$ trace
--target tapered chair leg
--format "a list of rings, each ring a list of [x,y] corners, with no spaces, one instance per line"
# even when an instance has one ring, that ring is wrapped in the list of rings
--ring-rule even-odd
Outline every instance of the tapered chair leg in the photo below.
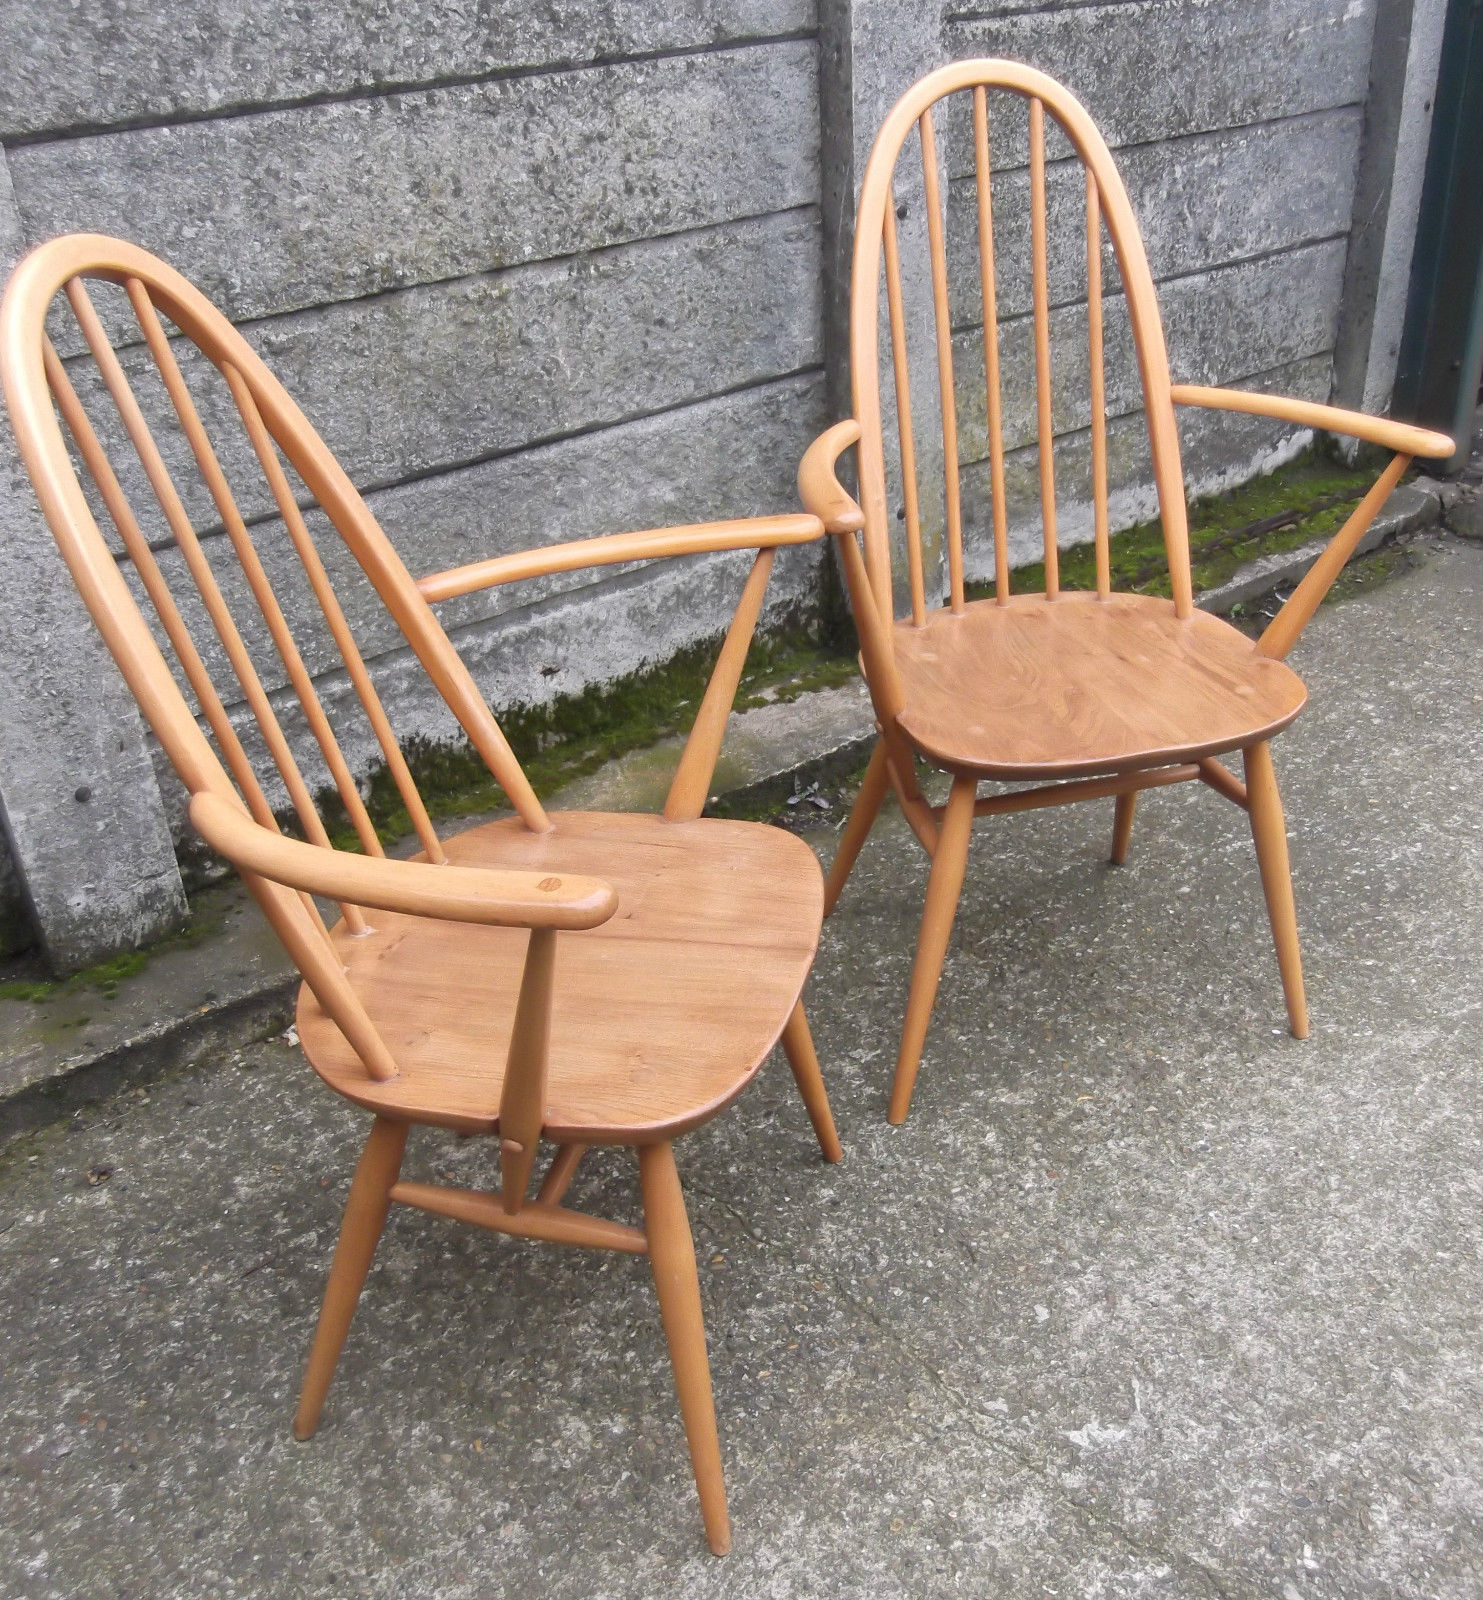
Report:
[[[639,1147],[640,1178],[650,1259],[709,1546],[715,1555],[725,1555],[730,1547],[730,1533],[693,1241],[671,1147],[668,1143]]]
[[[825,1159],[831,1163],[841,1161],[843,1152],[837,1134],[825,1087],[803,1007],[799,1000],[790,1016],[781,1036],[781,1041]]]
[[[1135,789],[1116,796],[1113,836],[1110,857],[1111,864],[1121,865],[1125,863],[1131,843],[1135,809],[1138,795]]]
[[[1309,1027],[1285,824],[1269,743],[1264,740],[1243,752],[1249,815],[1293,1036],[1300,1039],[1308,1037]]]
[[[408,1124],[376,1118],[353,1179],[292,1430],[299,1440],[307,1440],[317,1428],[322,1407],[350,1326],[351,1320],[390,1208],[390,1191],[398,1176],[408,1134]]]
[[[977,783],[971,776],[955,775],[932,863],[888,1117],[892,1124],[901,1124],[907,1115],[966,868]]]
[[[827,918],[833,911],[863,845],[877,817],[889,785],[889,770],[884,739],[878,739],[826,880],[824,914]]]
[[[568,1143],[560,1146],[546,1173],[538,1194],[538,1202],[546,1204],[559,1204],[567,1189],[588,1146],[580,1143]]]

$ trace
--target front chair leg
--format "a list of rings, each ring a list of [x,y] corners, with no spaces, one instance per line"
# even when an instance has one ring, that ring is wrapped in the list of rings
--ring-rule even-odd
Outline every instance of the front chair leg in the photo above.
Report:
[[[877,817],[889,785],[889,769],[884,739],[878,738],[826,880],[824,914],[826,918],[832,913],[863,845]]]
[[[907,1115],[965,873],[978,782],[971,775],[954,776],[932,864],[888,1116],[891,1123],[900,1125]]]
[[[650,1259],[709,1546],[715,1555],[725,1555],[730,1547],[730,1534],[693,1241],[670,1143],[639,1147],[640,1178]]]
[[[397,1180],[408,1134],[408,1124],[378,1117],[373,1125],[353,1179],[314,1340],[311,1349],[293,1429],[296,1439],[307,1440],[317,1428],[324,1400],[344,1344],[355,1309],[390,1208],[390,1190]]]
[[[1264,741],[1248,748],[1243,754],[1250,821],[1281,974],[1292,1036],[1306,1039],[1309,1027],[1285,824],[1269,743]]]
[[[1137,790],[1130,790],[1116,796],[1113,837],[1110,858],[1111,865],[1125,865],[1131,842],[1135,811],[1138,795]]]
[[[831,1112],[824,1083],[801,1000],[795,1006],[782,1032],[781,1041],[825,1159],[830,1162],[840,1162],[843,1154]]]

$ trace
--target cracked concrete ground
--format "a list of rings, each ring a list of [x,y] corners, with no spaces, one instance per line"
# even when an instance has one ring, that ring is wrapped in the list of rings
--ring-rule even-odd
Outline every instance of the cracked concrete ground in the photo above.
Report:
[[[1483,1592],[1483,1220],[1480,944],[1483,940],[1483,548],[1432,538],[1417,569],[1319,615],[1294,661],[1313,689],[1312,707],[1279,743],[1315,1029],[1306,1044],[1289,1039],[1244,816],[1198,785],[1144,796],[1129,866],[1106,867],[1110,802],[981,823],[910,1122],[888,1129],[884,1107],[926,870],[899,816],[883,819],[827,932],[808,994],[847,1157],[837,1170],[821,1165],[785,1068],[775,1061],[733,1110],[679,1147],[700,1257],[736,1544],[725,1561],[706,1555],[645,1262],[510,1242],[409,1211],[393,1216],[316,1439],[296,1446],[287,1425],[363,1117],[323,1088],[288,1044],[261,1046],[123,1097],[14,1146],[0,1173],[5,1412],[0,1422],[0,1593],[19,1596],[733,1596],[1464,1597]],[[635,1218],[633,1161],[609,1151],[580,1173],[573,1203]],[[421,1133],[411,1165],[466,1184],[491,1176],[489,1149]]]

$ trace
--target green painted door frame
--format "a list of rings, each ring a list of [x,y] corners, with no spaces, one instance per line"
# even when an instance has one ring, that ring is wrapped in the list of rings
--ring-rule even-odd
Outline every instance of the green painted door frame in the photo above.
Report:
[[[1458,471],[1465,464],[1483,369],[1483,0],[1450,0],[1444,29],[1433,118],[1404,325],[1391,410],[1396,417],[1445,431],[1458,440],[1459,454],[1432,469],[1445,473]]]

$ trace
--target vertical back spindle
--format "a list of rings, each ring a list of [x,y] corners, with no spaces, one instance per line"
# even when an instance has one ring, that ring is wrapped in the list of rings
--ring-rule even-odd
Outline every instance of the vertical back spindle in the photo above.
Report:
[[[907,554],[913,625],[923,627],[926,616],[918,484],[911,410],[910,383],[894,194],[888,195],[883,232],[884,262],[897,415],[907,541]]]
[[[322,707],[311,678],[229,486],[144,285],[137,279],[128,279],[125,286],[141,330],[158,367],[190,447],[299,701],[306,719],[361,844],[369,855],[384,855],[380,841]]]
[[[1047,599],[1057,599],[1059,588],[1049,331],[1049,292],[1048,288],[1044,108],[1042,100],[1031,96],[1029,106],[1030,165],[1033,295],[1039,465],[1044,539],[1045,591]]]
[[[973,90],[973,110],[978,228],[986,381],[986,407],[990,460],[996,595],[998,604],[1006,604],[1010,596],[1007,507],[1004,465],[996,274],[993,235],[990,154],[986,91],[980,84]]]
[[[934,306],[944,454],[946,528],[951,610],[961,614],[965,603],[964,591],[961,507],[951,324],[946,267],[945,229],[932,118],[930,107],[919,120]]]
[[[429,861],[442,864],[446,858],[399,745],[296,500],[276,448],[243,376],[230,362],[219,364],[295,549],[402,800]]]
[[[1100,201],[1095,177],[1089,169],[1086,173],[1089,354],[1090,361],[1092,486],[1095,526],[1095,553],[1098,598],[1107,599],[1110,593],[1110,571],[1102,288]]]
[[[331,848],[322,820],[255,668],[124,370],[80,279],[74,278],[66,286],[67,296],[178,547],[197,588],[209,618],[280,775],[307,839],[316,846]],[[342,914],[351,932],[363,932],[365,924],[358,907],[342,905]]]

